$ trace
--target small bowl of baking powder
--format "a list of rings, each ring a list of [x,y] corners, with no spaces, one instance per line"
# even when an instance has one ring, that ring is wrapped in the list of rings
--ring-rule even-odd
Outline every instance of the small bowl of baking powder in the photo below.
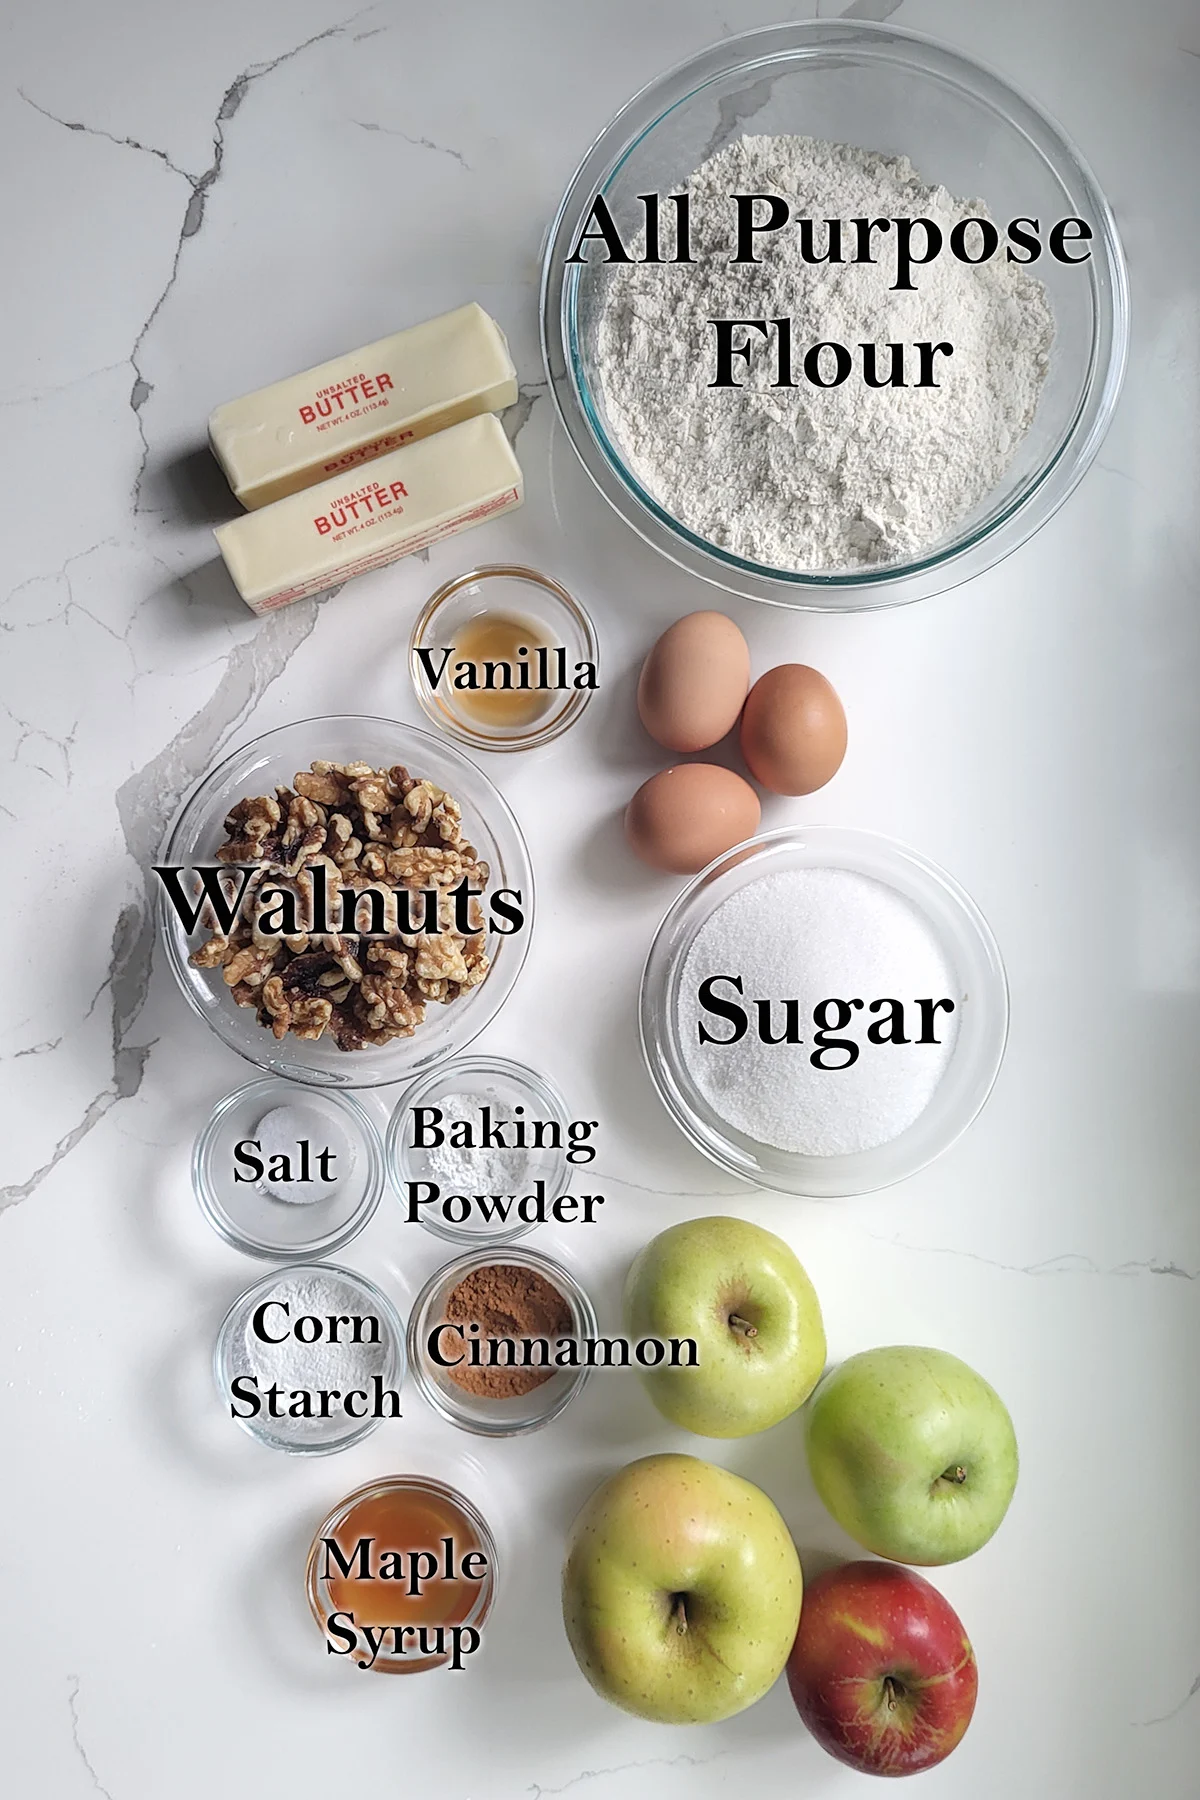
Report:
[[[466,1056],[452,1060],[410,1085],[402,1094],[391,1117],[386,1143],[387,1170],[407,1220],[460,1247],[512,1243],[545,1222],[578,1218],[580,1202],[566,1200],[573,1165],[594,1156],[586,1121],[571,1122],[564,1098],[551,1081],[515,1061],[488,1056]]]

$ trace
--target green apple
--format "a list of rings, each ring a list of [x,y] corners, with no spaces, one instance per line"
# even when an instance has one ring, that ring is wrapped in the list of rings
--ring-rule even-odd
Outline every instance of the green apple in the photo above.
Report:
[[[747,1436],[776,1424],[802,1405],[819,1379],[825,1361],[826,1343],[819,1301],[802,1265],[785,1241],[752,1223],[731,1217],[708,1217],[675,1225],[654,1238],[634,1260],[625,1286],[627,1332],[633,1337],[692,1338],[697,1346],[697,1366],[648,1370],[642,1377],[657,1408],[670,1421],[702,1436],[725,1438]]]
[[[644,1718],[669,1723],[706,1723],[730,1717],[763,1697],[783,1670],[797,1632],[803,1582],[798,1555],[779,1511],[760,1489],[726,1470],[689,1456],[661,1453],[630,1463],[596,1489],[572,1527],[563,1575],[563,1610],[567,1636],[583,1674],[606,1700]]]
[[[954,1563],[976,1552],[991,1538],[1007,1512],[1018,1477],[1018,1450],[1010,1414],[992,1387],[969,1366],[943,1350],[891,1345],[852,1355],[821,1383],[810,1410],[807,1434],[808,1459],[818,1494],[836,1521],[867,1550],[894,1561],[925,1566]]]

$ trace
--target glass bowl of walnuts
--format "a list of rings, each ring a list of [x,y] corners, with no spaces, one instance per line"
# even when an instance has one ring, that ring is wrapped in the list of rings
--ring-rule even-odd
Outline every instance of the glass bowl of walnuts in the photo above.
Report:
[[[532,871],[522,831],[506,802],[479,768],[445,740],[393,720],[345,715],[311,719],[271,731],[232,753],[193,789],[176,817],[155,876],[158,919],[169,963],[187,1000],[226,1044],[260,1068],[309,1085],[369,1087],[410,1079],[465,1048],[499,1012],[523,965],[533,921]]]

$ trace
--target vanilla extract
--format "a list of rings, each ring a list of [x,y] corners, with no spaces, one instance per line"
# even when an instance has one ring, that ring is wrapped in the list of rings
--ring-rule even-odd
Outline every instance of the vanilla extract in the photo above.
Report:
[[[533,724],[549,708],[554,692],[596,690],[596,664],[583,659],[570,663],[564,646],[551,644],[534,622],[505,613],[485,612],[468,619],[458,631],[454,645],[437,650],[421,647],[415,653],[432,689],[442,684],[453,691],[456,706],[467,718],[495,727]]]

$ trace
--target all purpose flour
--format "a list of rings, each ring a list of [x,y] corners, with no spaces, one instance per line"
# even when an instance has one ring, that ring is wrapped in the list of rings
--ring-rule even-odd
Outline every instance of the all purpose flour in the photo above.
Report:
[[[989,218],[986,207],[925,183],[907,160],[798,136],[745,136],[704,162],[690,179],[693,264],[616,264],[609,275],[597,345],[599,382],[612,429],[635,475],[667,511],[698,535],[746,559],[776,568],[825,571],[910,558],[945,539],[1002,477],[1033,418],[1048,366],[1054,320],[1041,282],[1003,255],[973,266],[944,254],[915,271],[916,291],[892,291],[895,269],[886,238],[875,240],[877,262],[804,262],[793,226],[758,236],[758,262],[731,266],[731,194],[778,194],[814,221],[818,251],[824,249],[826,219],[928,217],[948,235],[964,217]],[[763,353],[739,367],[742,391],[713,389],[712,319],[775,319],[792,318],[797,356],[812,343],[876,344],[881,374],[889,370],[889,343],[910,346],[921,341],[953,343],[955,354],[936,358],[937,387],[867,388],[859,368],[839,386],[772,389],[773,360]]]

